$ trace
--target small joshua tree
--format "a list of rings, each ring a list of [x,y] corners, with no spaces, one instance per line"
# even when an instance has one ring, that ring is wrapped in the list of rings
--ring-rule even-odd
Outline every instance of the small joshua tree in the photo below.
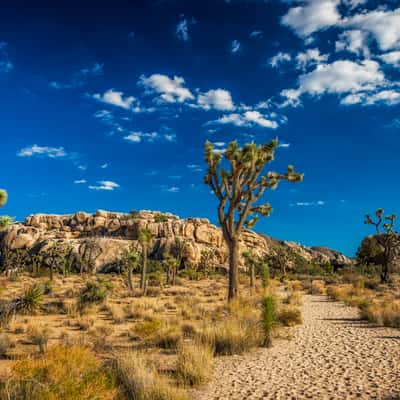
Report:
[[[122,253],[122,265],[127,268],[128,274],[128,286],[130,291],[134,291],[133,276],[133,271],[137,266],[140,262],[141,256],[137,250],[134,246],[129,246],[129,247],[123,250]]]
[[[275,299],[273,295],[266,295],[262,302],[262,324],[264,332],[264,344],[267,348],[272,346],[272,331],[274,326],[276,322],[276,303]]]
[[[148,251],[148,247],[151,242],[153,238],[153,236],[150,230],[143,228],[139,233],[139,241],[142,247],[142,267],[141,274],[140,289],[145,290],[146,279],[147,265]]]
[[[223,236],[229,251],[229,279],[228,302],[237,297],[238,285],[239,239],[244,228],[252,229],[260,216],[269,216],[272,209],[269,203],[260,203],[265,191],[275,189],[281,180],[287,180],[294,183],[302,181],[303,175],[296,172],[293,166],[289,165],[286,173],[281,173],[265,171],[266,165],[274,160],[274,154],[278,144],[277,139],[262,145],[251,143],[240,148],[236,141],[230,142],[223,156],[219,152],[214,150],[214,145],[207,141],[205,145],[205,160],[208,165],[205,181],[211,188],[218,200],[218,219],[222,229]]]
[[[6,204],[8,199],[8,195],[6,191],[2,189],[0,189],[0,207],[2,207]]]
[[[375,211],[376,220],[374,221],[369,214],[366,215],[364,223],[368,225],[374,225],[376,232],[376,237],[378,245],[382,248],[382,252],[380,256],[381,262],[381,283],[387,283],[391,269],[394,262],[397,257],[400,250],[400,235],[395,231],[394,227],[397,215],[395,214],[384,216],[384,210],[381,208]]]

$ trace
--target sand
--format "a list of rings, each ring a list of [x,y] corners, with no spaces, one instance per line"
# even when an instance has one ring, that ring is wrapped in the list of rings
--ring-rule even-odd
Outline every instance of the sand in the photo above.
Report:
[[[193,393],[193,399],[199,400],[254,399],[383,399],[400,399],[400,330],[372,326],[358,319],[358,312],[356,308],[346,306],[342,303],[329,301],[325,296],[317,296],[305,295],[302,309],[304,324],[294,329],[294,338],[290,341],[276,341],[272,349],[261,349],[243,356],[221,357],[216,359],[215,364],[214,380],[211,384]]]

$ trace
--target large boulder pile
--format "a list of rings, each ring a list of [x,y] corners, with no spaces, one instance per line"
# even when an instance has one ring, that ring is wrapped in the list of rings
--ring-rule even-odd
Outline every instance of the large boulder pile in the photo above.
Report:
[[[150,230],[154,238],[150,246],[150,258],[161,259],[163,254],[170,251],[177,239],[185,243],[183,261],[185,267],[194,267],[198,265],[204,253],[209,254],[209,260],[217,267],[226,267],[228,259],[228,252],[222,236],[221,230],[206,219],[192,218],[182,219],[169,213],[165,214],[152,211],[141,211],[129,214],[103,211],[100,210],[93,214],[82,212],[66,215],[56,215],[38,214],[27,217],[24,223],[12,224],[0,238],[2,248],[8,251],[15,251],[24,250],[29,253],[44,254],[57,244],[58,248],[67,247],[78,255],[84,254],[88,246],[95,246],[97,250],[93,264],[93,272],[105,272],[114,266],[121,257],[122,251],[132,245],[139,248],[138,238],[140,230],[144,228]],[[249,248],[258,256],[264,256],[276,252],[277,241],[251,231],[245,231],[240,244],[242,250]],[[340,262],[346,263],[350,260],[336,252],[330,252],[305,247],[295,243],[287,242],[279,242],[285,246],[289,246],[307,260],[328,263],[340,258]]]

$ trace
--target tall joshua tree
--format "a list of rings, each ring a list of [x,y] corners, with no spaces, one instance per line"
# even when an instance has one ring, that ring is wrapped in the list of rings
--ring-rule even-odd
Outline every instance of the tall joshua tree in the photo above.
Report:
[[[208,165],[205,181],[211,188],[218,200],[218,217],[222,230],[223,236],[229,250],[229,279],[228,302],[236,297],[238,290],[239,241],[244,228],[252,229],[260,216],[269,216],[272,209],[269,203],[259,203],[266,190],[276,188],[281,180],[287,180],[294,183],[302,181],[303,175],[295,172],[294,167],[289,165],[285,174],[265,170],[266,165],[274,160],[274,154],[278,144],[278,140],[273,140],[260,146],[254,143],[246,144],[241,149],[236,141],[230,142],[223,156],[216,150],[211,142],[207,141],[205,145],[205,160]]]
[[[148,247],[153,237],[152,232],[148,229],[144,228],[140,230],[139,235],[139,241],[142,247],[142,267],[141,274],[140,289],[145,290],[146,276],[147,267]]]
[[[392,265],[400,251],[400,235],[395,231],[394,227],[397,215],[395,214],[384,216],[384,210],[381,208],[375,211],[376,220],[374,221],[369,214],[366,215],[364,223],[375,226],[377,243],[382,248],[382,252],[380,256],[381,270],[381,282],[385,284],[388,280]]]

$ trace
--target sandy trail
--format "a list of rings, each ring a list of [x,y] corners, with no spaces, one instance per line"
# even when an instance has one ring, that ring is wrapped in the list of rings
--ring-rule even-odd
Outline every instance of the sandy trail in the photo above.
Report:
[[[303,313],[304,325],[295,328],[293,341],[277,341],[272,349],[262,349],[248,355],[217,358],[213,383],[194,394],[193,398],[197,400],[254,399],[380,399],[400,399],[400,330],[374,327],[358,320],[358,309],[346,306],[341,303],[328,301],[325,296],[315,296],[305,295],[304,300]]]

